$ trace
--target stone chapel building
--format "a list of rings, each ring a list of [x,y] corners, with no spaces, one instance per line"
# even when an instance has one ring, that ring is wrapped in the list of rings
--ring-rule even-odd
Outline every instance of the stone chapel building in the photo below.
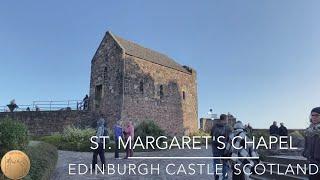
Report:
[[[170,135],[179,135],[188,134],[198,130],[198,112],[196,71],[190,67],[182,66],[169,57],[165,55],[114,35],[110,32],[107,32],[99,46],[91,62],[91,73],[89,107],[91,111],[104,114],[110,128],[117,120],[132,120],[135,125],[144,120],[152,120],[162,128]]]

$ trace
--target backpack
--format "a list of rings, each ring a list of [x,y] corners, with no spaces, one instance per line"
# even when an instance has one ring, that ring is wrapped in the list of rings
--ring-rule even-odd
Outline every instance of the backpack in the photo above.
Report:
[[[108,132],[107,128],[104,128],[104,131],[103,136],[108,136],[109,133]]]
[[[108,136],[109,135],[108,131],[106,127],[104,127],[103,137],[104,136]],[[108,144],[109,144],[110,140],[110,136],[109,138],[104,141]]]
[[[223,142],[227,142],[228,135],[227,133],[227,129],[225,125],[215,124],[217,125],[213,127],[211,133],[211,135],[215,137],[215,141],[212,143],[218,143],[217,139],[219,138],[217,137],[223,136],[226,138],[220,138],[220,141],[223,140]]]

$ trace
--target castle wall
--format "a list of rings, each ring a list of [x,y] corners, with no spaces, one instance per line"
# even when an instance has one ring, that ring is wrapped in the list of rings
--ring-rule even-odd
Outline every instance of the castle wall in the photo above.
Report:
[[[106,118],[110,126],[115,122],[121,118],[121,113],[123,89],[122,83],[123,79],[122,74],[123,67],[122,54],[122,50],[110,36],[105,36],[100,45],[92,61],[91,68],[90,94],[90,100],[89,107],[91,111],[99,113],[103,113],[103,117]],[[97,97],[98,86],[101,86],[101,98],[100,101]]]
[[[197,130],[198,129],[197,114],[197,95],[196,74],[195,70],[190,74],[160,65],[128,55],[125,55],[125,90],[124,99],[123,118],[126,119],[131,120],[137,124],[143,120],[153,120],[169,134],[172,135],[179,135],[188,134]],[[163,94],[162,96],[159,89],[162,84]],[[143,91],[141,91],[141,81],[143,84]],[[185,95],[185,100],[183,97],[183,92]]]
[[[63,132],[64,128],[68,126],[83,127],[81,128],[90,127],[96,127],[96,121],[98,117],[94,113],[87,111],[78,111],[74,110],[70,111],[66,110],[67,111],[34,111],[12,112],[14,113],[8,112],[0,113],[0,121],[1,121],[8,117],[23,123],[27,126],[30,134],[33,135],[50,135],[56,133]]]

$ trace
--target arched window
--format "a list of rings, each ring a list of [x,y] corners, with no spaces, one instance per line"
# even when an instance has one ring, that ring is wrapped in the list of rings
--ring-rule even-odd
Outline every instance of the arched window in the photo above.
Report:
[[[143,81],[140,81],[140,83],[139,88],[141,93],[144,93],[144,85]]]
[[[163,85],[160,85],[160,98],[163,98],[164,94],[163,89]]]
[[[103,76],[106,81],[107,78],[107,70],[108,70],[106,66],[104,69],[104,71]]]
[[[182,94],[183,100],[185,100],[186,96],[186,94],[184,90]]]

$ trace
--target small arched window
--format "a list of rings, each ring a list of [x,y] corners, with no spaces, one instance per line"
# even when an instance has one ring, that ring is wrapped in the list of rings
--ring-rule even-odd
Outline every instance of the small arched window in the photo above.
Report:
[[[186,96],[186,94],[184,90],[182,94],[183,100],[185,100]]]
[[[140,83],[139,88],[141,93],[144,93],[144,85],[143,81],[140,81]]]
[[[162,99],[164,95],[163,89],[163,85],[160,85],[160,98]]]
[[[104,69],[103,76],[106,81],[107,78],[107,72],[108,70],[106,66]]]

